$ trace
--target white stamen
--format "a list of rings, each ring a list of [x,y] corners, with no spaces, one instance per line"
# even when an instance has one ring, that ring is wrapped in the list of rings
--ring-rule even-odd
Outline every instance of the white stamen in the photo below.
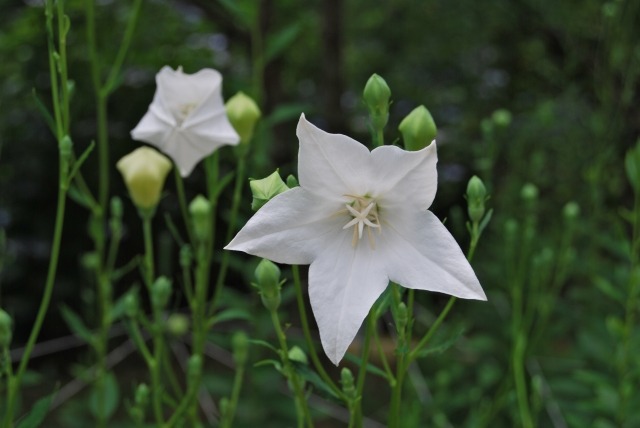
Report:
[[[365,225],[367,227],[367,231],[372,248],[374,247],[374,243],[370,228],[376,228],[380,229],[380,226],[375,202],[370,202],[363,198],[357,198],[350,204],[345,204],[347,211],[353,218],[348,223],[343,226],[343,230],[354,226],[352,245],[356,245],[358,240],[362,239]]]

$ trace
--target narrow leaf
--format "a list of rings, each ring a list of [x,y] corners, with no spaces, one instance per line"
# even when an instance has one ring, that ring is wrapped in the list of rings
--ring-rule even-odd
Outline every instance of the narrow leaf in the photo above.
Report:
[[[83,152],[77,160],[73,163],[73,167],[69,174],[68,178],[69,182],[72,180],[79,170],[82,165],[86,160],[94,148],[96,143],[92,140],[89,145]]]
[[[268,38],[265,51],[265,61],[269,62],[281,55],[284,51],[290,47],[293,42],[297,39],[302,27],[298,21],[293,24],[288,26],[278,33]]]
[[[438,344],[428,347],[424,349],[417,353],[418,358],[424,357],[436,353],[443,353],[455,344],[464,333],[464,328],[459,328],[449,337]]]
[[[35,428],[40,427],[49,410],[52,401],[55,396],[56,392],[51,394],[38,400],[33,406],[26,416],[20,420],[16,428]]]
[[[54,120],[51,114],[47,108],[37,95],[35,88],[32,88],[32,95],[34,99],[36,106],[42,115],[44,119],[52,134],[56,135],[56,129]]]
[[[120,396],[119,387],[115,377],[112,373],[106,373],[102,386],[102,391],[98,390],[100,384],[96,383],[93,388],[89,397],[89,409],[94,417],[99,420],[101,413],[105,420],[108,420],[114,413],[118,406]]]
[[[60,310],[62,316],[70,329],[75,335],[84,340],[91,345],[93,342],[93,335],[91,331],[87,328],[81,318],[72,310],[66,306],[62,306]]]
[[[388,379],[386,374],[383,370],[372,364],[368,363],[366,367],[367,372],[374,374],[385,379]],[[359,357],[352,354],[346,354],[345,359],[353,363],[358,366],[362,366],[362,359]]]

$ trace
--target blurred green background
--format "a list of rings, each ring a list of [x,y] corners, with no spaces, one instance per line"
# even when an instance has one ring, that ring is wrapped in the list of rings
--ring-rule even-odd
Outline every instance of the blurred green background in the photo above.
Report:
[[[154,75],[163,65],[182,66],[188,74],[209,66],[223,72],[225,99],[240,89],[260,99],[264,116],[250,161],[250,177],[261,178],[279,167],[283,176],[296,172],[297,141],[294,127],[301,112],[326,131],[345,133],[366,144],[370,142],[361,90],[372,72],[383,76],[393,91],[386,142],[398,139],[397,124],[417,105],[426,104],[438,125],[439,191],[432,209],[443,220],[465,250],[468,243],[464,191],[468,178],[477,174],[487,185],[495,215],[480,243],[474,265],[489,298],[489,303],[461,302],[450,318],[447,332],[464,325],[465,337],[443,355],[433,355],[423,364],[417,398],[406,405],[408,414],[431,426],[481,426],[478,415],[490,414],[493,426],[512,426],[516,398],[504,379],[509,376],[511,287],[524,287],[537,341],[530,342],[526,360],[533,400],[540,427],[640,427],[639,364],[622,376],[621,326],[628,322],[631,228],[623,217],[633,206],[633,192],[624,175],[623,154],[635,144],[640,132],[640,2],[636,0],[546,0],[372,1],[358,0],[169,1],[151,0],[145,2],[119,87],[109,101],[109,127],[112,161],[139,146],[128,135],[146,110],[155,90]],[[35,105],[34,92],[48,105],[49,83],[43,8],[39,0],[0,0],[0,226],[7,238],[0,250],[0,305],[15,317],[15,346],[25,341],[34,317],[46,273],[56,197],[57,147]],[[91,248],[86,231],[87,211],[71,203],[66,220],[61,261],[53,304],[40,340],[70,334],[57,310],[61,303],[80,309],[94,298],[82,268],[83,254]],[[78,152],[95,137],[95,115],[85,37],[83,1],[69,0],[66,7],[72,24],[68,45],[70,77],[75,83],[72,105],[72,135]],[[97,7],[99,45],[103,62],[115,57],[130,4],[120,0],[100,0]],[[256,77],[250,37],[241,14],[259,14],[265,70]],[[134,209],[126,201],[128,224],[121,257],[124,262],[142,250]],[[44,374],[59,372],[70,378],[69,353],[78,361],[81,349],[34,361]],[[439,296],[420,293],[423,321],[428,324],[445,301]],[[178,209],[170,182],[161,209],[177,217]],[[527,182],[536,185],[539,197],[527,207],[520,192]],[[204,187],[202,172],[198,170],[186,182],[192,197]],[[164,258],[175,261],[176,249],[159,221],[158,234],[165,236]],[[249,277],[251,262],[240,257],[235,262],[234,278]],[[572,200],[581,207],[577,218],[563,217],[563,206]],[[126,197],[122,180],[112,168],[113,193]],[[88,182],[95,184],[95,155],[83,169]],[[630,347],[638,356],[638,323],[634,320]],[[366,413],[378,420],[375,397],[365,403]],[[520,233],[528,224],[535,232],[529,241]],[[248,187],[242,219],[250,217]],[[233,170],[232,154],[223,150],[222,157]],[[538,308],[550,310],[542,326]],[[114,294],[119,295],[131,285],[123,282]],[[620,406],[628,413],[621,426]],[[250,415],[239,419],[252,427]],[[561,242],[571,227],[570,242]],[[162,266],[171,274],[171,262]],[[260,372],[253,381],[260,387]]]

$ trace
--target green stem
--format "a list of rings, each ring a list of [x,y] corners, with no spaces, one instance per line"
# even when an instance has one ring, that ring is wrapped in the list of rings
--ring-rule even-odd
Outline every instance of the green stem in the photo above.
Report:
[[[16,397],[22,381],[30,357],[44,321],[45,316],[48,310],[54,286],[58,263],[63,226],[66,198],[66,191],[61,185],[58,191],[56,214],[54,232],[47,276],[40,306],[17,371],[9,383],[6,400],[6,411],[3,426],[7,428],[13,426],[13,415]],[[59,161],[59,166],[62,172],[63,162]],[[61,176],[60,183],[63,183],[65,178]]]
[[[362,400],[363,392],[371,346],[371,341],[376,325],[377,317],[376,319],[374,310],[372,308],[367,317],[367,325],[364,342],[363,344],[362,355],[356,383],[356,399],[357,401],[355,411],[355,423],[358,427],[362,426],[363,421],[362,404]]]
[[[348,401],[341,389],[337,386],[326,371],[319,358],[316,351],[314,342],[311,336],[306,309],[303,296],[299,268],[297,265],[293,265],[292,270],[297,303],[304,335],[307,345],[308,351],[315,368],[323,380],[338,397],[344,402]]]
[[[286,336],[281,326],[277,310],[270,310],[271,319],[281,348],[281,358],[294,391],[296,406],[298,410],[298,425],[303,427],[306,421],[307,427],[313,427],[313,423],[302,386],[300,384],[300,380],[292,365],[288,355],[289,351],[286,339]]]
[[[429,341],[437,331],[444,320],[454,305],[457,300],[457,297],[451,296],[448,301],[445,307],[436,320],[427,332],[418,343],[413,350],[409,352],[407,360],[408,363],[407,366],[411,364],[417,357],[419,353]]]
[[[223,421],[222,428],[231,428],[233,425],[233,421],[235,416],[243,381],[245,369],[243,365],[236,366],[236,369],[233,384],[231,397],[229,403],[227,412],[225,420]]]
[[[225,238],[225,243],[230,242],[234,234],[236,225],[239,208],[242,197],[242,190],[245,178],[246,160],[246,151],[243,151],[243,154],[239,157],[236,172],[232,204],[227,232]],[[219,268],[214,290],[213,298],[210,304],[208,312],[210,316],[214,313],[217,305],[221,296],[228,267],[230,251],[223,251],[221,263]]]
[[[178,199],[181,212],[185,225],[189,239],[189,242],[193,244],[194,242],[193,230],[190,216],[188,212],[183,180],[179,173],[178,169],[174,169],[174,174],[175,180]]]

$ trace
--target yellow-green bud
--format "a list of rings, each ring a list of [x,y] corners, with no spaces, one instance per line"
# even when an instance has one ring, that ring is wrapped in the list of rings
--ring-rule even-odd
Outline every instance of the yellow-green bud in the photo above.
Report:
[[[165,308],[168,303],[172,293],[172,284],[170,280],[163,276],[161,276],[156,279],[152,286],[151,295],[151,300],[154,307],[161,308]]]
[[[283,181],[280,176],[278,170],[267,177],[259,180],[252,180],[249,182],[253,197],[251,208],[255,211],[259,209],[275,196],[290,189]]]
[[[355,399],[357,394],[354,383],[354,378],[352,372],[345,366],[341,371],[341,379],[342,389],[346,396],[351,399]]]
[[[6,311],[0,309],[0,349],[8,348],[12,340],[12,319]]]
[[[420,150],[429,145],[435,139],[437,132],[437,127],[430,113],[424,105],[417,107],[402,120],[398,128],[402,135],[404,143],[405,149],[411,151],[415,151]]]
[[[577,218],[580,213],[580,209],[579,205],[575,202],[571,201],[573,202],[568,202],[563,208],[563,216],[568,220],[572,220],[576,218]]]
[[[304,364],[304,365],[308,365],[308,358],[305,353],[301,348],[297,346],[293,346],[289,351],[288,353],[288,357],[290,361],[292,361]]]
[[[508,110],[504,109],[499,109],[494,111],[491,117],[493,123],[500,127],[505,128],[509,126],[512,120],[512,115]]]
[[[211,225],[211,204],[203,195],[197,195],[189,205],[189,210],[192,218],[193,230],[196,237],[201,241],[206,241],[209,237]]]
[[[188,317],[183,314],[179,313],[175,313],[168,316],[166,327],[168,332],[172,335],[176,337],[180,337],[185,335],[188,333],[190,325],[189,317]]]
[[[485,209],[486,189],[481,179],[474,175],[469,181],[467,186],[466,195],[468,207],[468,215],[472,222],[476,223],[481,221],[484,215]]]
[[[261,116],[261,112],[254,100],[242,92],[239,92],[229,99],[226,104],[227,115],[230,122],[240,137],[241,144],[247,144],[251,139],[257,122]]]
[[[140,383],[136,389],[135,396],[135,402],[136,406],[141,407],[145,407],[148,402],[149,397],[150,393],[149,387],[144,383]]]
[[[244,331],[238,331],[233,335],[232,339],[232,343],[233,355],[236,365],[240,366],[244,366],[248,358],[248,354],[250,345],[249,338]]]
[[[260,291],[261,298],[263,303],[268,310],[274,311],[279,307],[281,298],[280,293],[280,289],[282,284],[280,281],[281,272],[277,265],[266,259],[262,259],[255,271],[256,284]]]
[[[198,383],[200,379],[202,374],[203,362],[202,358],[198,355],[192,355],[189,359],[187,365],[187,372],[188,380],[189,384],[194,384]]]
[[[144,146],[137,149],[120,159],[116,165],[123,177],[134,204],[139,208],[145,210],[149,210],[154,208],[158,204],[167,174],[171,170],[172,165],[168,158],[152,148]]]
[[[363,92],[363,97],[365,102],[368,107],[372,124],[375,129],[383,129],[388,120],[388,112],[391,93],[390,89],[385,80],[381,76],[374,74],[368,79]]]

